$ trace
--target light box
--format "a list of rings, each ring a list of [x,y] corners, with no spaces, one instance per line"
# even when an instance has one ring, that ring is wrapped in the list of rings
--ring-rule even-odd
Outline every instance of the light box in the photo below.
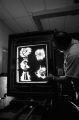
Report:
[[[9,37],[8,54],[8,88],[8,95],[24,97],[41,96],[48,96],[52,91],[52,86],[47,83],[48,82],[46,78],[48,76],[49,72],[52,72],[54,67],[53,66],[53,61],[52,38],[52,34],[47,32],[46,33],[44,32],[40,33],[39,31],[39,33],[25,34],[10,35]]]
[[[48,76],[48,59],[47,55],[48,57],[47,50],[47,44],[37,44],[35,45],[19,46],[17,48],[17,54],[16,65],[17,63],[16,68],[16,82],[19,83],[46,83],[46,79],[45,81],[46,76]]]

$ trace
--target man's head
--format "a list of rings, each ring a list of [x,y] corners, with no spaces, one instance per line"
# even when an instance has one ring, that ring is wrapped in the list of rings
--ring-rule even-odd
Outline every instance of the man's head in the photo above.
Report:
[[[59,33],[58,31],[54,33],[54,41],[57,48],[58,49],[62,51],[66,51],[69,47],[71,44],[72,39],[70,35],[68,33],[60,31]]]

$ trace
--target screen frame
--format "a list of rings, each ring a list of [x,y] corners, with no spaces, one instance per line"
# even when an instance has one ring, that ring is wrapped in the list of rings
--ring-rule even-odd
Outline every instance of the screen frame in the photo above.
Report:
[[[37,97],[41,96],[44,97],[49,95],[50,94],[54,93],[56,91],[52,92],[52,85],[50,85],[46,83],[42,83],[38,84],[40,83],[32,84],[32,83],[25,85],[27,84],[20,83],[22,84],[18,83],[18,85],[15,81],[16,77],[15,73],[16,69],[15,63],[16,61],[15,62],[16,54],[16,47],[19,45],[24,45],[26,43],[28,44],[26,45],[31,44],[40,44],[38,43],[43,44],[47,44],[48,50],[48,73],[53,72],[54,74],[55,70],[55,66],[53,66],[53,60],[54,60],[52,52],[52,42],[53,36],[52,32],[36,32],[32,33],[28,33],[20,34],[11,35],[9,36],[8,49],[8,73],[7,80],[8,78],[7,86],[8,86],[7,90],[7,94],[13,96],[23,97],[27,96],[28,98],[33,96],[34,97],[39,96]]]

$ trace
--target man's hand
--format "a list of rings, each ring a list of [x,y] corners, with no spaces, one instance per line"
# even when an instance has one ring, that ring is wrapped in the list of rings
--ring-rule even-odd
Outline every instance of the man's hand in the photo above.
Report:
[[[47,76],[47,79],[53,79],[54,77],[54,75],[50,74]]]
[[[51,83],[54,79],[54,75],[50,74],[46,77],[46,79],[48,82],[46,83]]]

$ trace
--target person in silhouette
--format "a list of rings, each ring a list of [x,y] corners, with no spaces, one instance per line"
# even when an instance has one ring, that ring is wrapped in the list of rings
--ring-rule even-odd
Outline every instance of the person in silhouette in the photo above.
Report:
[[[64,53],[64,71],[65,75],[64,76],[60,76],[58,77],[51,74],[49,74],[48,78],[47,76],[48,80],[48,83],[52,83],[54,79],[55,80],[61,82],[69,80],[71,80],[71,83],[73,87],[74,90],[75,88],[75,87],[73,83],[74,80],[74,84],[76,80],[77,82],[79,78],[79,43],[78,39],[74,39],[76,38],[70,36],[68,33],[60,31],[56,31],[54,34],[54,41],[55,45],[59,51]],[[78,94],[76,94],[76,99],[78,99]]]

